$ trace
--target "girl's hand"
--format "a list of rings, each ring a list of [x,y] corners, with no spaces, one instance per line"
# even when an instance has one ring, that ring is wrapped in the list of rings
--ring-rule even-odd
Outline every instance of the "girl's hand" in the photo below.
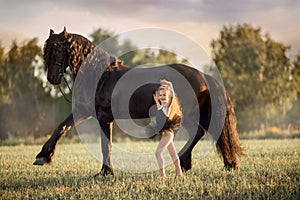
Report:
[[[164,79],[163,78],[160,82],[161,84],[170,86],[171,88],[172,84],[171,82]]]
[[[157,91],[153,94],[153,97],[157,106],[160,106],[159,97],[158,99],[159,95]]]
[[[174,95],[174,91],[172,82],[168,81],[164,79],[163,78],[160,82],[161,85],[165,85],[169,86],[171,94],[172,97]]]

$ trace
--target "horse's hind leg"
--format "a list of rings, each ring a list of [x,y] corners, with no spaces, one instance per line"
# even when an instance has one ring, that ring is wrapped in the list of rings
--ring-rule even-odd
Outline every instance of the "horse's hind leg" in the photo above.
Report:
[[[112,138],[112,122],[109,123],[105,122],[100,122],[101,130],[102,128],[101,135],[101,145],[103,157],[103,164],[100,173],[99,173],[94,176],[101,175],[107,175],[109,174],[114,175],[114,171],[113,169],[111,156],[112,144],[111,140]]]
[[[179,154],[180,160],[180,164],[183,172],[190,170],[192,167],[192,151],[195,146],[198,142],[204,135],[205,133],[204,129],[200,128],[195,122],[193,125],[187,125],[185,126],[190,136],[189,140],[188,141],[185,145],[180,151]],[[194,127],[195,128],[190,128],[190,127]]]
[[[179,153],[181,166],[183,171],[187,171],[191,169],[192,167],[192,151],[195,146],[204,135],[209,125],[210,119],[210,101],[209,94],[207,91],[201,93],[201,98],[199,101],[199,107],[197,106],[189,112],[185,112],[183,125],[187,130],[188,132],[190,137],[188,141]]]

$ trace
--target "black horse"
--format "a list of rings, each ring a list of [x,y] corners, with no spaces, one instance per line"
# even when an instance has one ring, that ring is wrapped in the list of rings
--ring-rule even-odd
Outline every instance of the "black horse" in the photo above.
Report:
[[[174,64],[149,68],[142,68],[136,69],[127,67],[101,49],[96,47],[92,42],[80,35],[67,33],[64,27],[64,31],[59,34],[55,34],[53,30],[50,30],[50,35],[45,44],[44,49],[44,60],[47,72],[47,78],[50,83],[55,85],[60,84],[63,74],[69,66],[72,73],[76,85],[88,85],[92,83],[85,84],[85,78],[78,82],[76,77],[84,77],[89,74],[96,74],[96,85],[84,86],[88,89],[91,89],[93,95],[87,95],[79,93],[77,96],[88,97],[92,96],[93,99],[79,101],[75,109],[55,130],[51,137],[44,145],[40,153],[36,156],[35,165],[41,165],[51,162],[57,142],[68,130],[87,118],[93,116],[97,118],[102,129],[101,137],[103,160],[103,165],[101,171],[104,174],[114,174],[111,159],[111,128],[110,124],[117,118],[147,118],[151,117],[151,107],[155,104],[152,96],[158,84],[160,79],[166,79],[174,82],[174,87],[182,106],[184,119],[182,124],[189,133],[189,140],[179,152],[180,162],[183,172],[192,168],[191,153],[194,147],[201,138],[208,132],[212,135],[213,139],[215,139],[217,148],[223,158],[225,168],[230,169],[239,169],[238,156],[243,155],[236,128],[236,119],[231,101],[224,89],[215,79],[208,75],[202,73],[195,69],[182,64]],[[131,92],[128,89],[130,84],[136,80],[129,77],[130,81],[123,80],[122,84],[116,84],[129,72],[141,82],[141,77],[152,77],[155,83],[146,83],[132,92],[128,106],[121,106],[125,102],[120,102],[124,95]],[[188,92],[187,85],[182,82],[184,78],[193,92]],[[77,109],[81,110],[79,117],[73,116]],[[126,112],[123,108],[129,108],[129,116]],[[116,107],[111,107],[113,102]]]

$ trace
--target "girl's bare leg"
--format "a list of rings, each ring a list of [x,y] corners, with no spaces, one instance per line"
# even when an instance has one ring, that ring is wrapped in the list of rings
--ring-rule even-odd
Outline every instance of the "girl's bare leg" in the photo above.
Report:
[[[176,152],[176,151],[173,140],[172,140],[168,146],[167,147],[167,148],[172,159],[175,166],[177,176],[180,176],[178,177],[182,176],[182,170],[180,164],[179,158]]]
[[[160,171],[160,175],[163,177],[166,177],[164,166],[164,160],[162,155],[162,151],[169,146],[169,145],[173,140],[174,135],[172,133],[168,133],[163,136],[162,137],[157,147],[155,155],[156,155],[157,160]]]

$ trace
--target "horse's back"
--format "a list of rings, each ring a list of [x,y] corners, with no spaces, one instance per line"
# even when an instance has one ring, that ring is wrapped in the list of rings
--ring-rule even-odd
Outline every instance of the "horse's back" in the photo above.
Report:
[[[170,64],[172,65],[167,65],[144,68],[132,68],[122,75],[117,81],[111,96],[112,110],[115,115],[114,118],[146,118],[150,117],[153,109],[150,108],[154,105],[153,95],[159,84],[161,79],[165,79],[172,82],[176,93],[181,103],[184,110],[188,112],[198,109],[199,101],[201,98],[201,93],[207,89],[204,77],[202,73],[195,69],[182,64]]]

